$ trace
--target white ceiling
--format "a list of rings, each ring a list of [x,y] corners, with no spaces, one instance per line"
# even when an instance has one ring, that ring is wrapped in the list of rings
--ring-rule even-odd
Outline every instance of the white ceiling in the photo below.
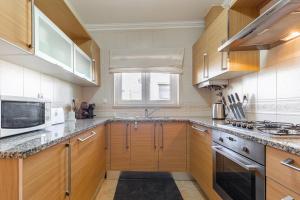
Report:
[[[133,23],[147,23],[152,22],[157,23],[168,22],[191,21],[199,21],[205,16],[210,6],[223,3],[223,0],[68,0],[71,5],[75,10],[85,24],[117,24],[124,23],[128,24]]]

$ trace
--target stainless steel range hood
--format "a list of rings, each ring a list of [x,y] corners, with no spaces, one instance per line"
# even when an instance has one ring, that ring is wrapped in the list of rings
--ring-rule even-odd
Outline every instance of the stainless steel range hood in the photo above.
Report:
[[[252,22],[218,48],[219,51],[237,51],[256,50],[260,50],[269,49],[281,44],[298,36],[300,36],[300,0],[278,0],[275,4],[263,13],[257,18]]]
[[[198,88],[209,88],[220,87],[222,88],[227,86],[229,82],[228,80],[209,80],[202,82],[198,84]]]

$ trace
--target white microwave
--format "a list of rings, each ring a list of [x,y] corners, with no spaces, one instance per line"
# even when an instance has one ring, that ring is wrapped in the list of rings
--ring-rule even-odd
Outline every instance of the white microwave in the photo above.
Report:
[[[24,97],[0,96],[0,138],[28,132],[46,128],[47,126],[51,125],[51,102],[43,99],[30,98]]]

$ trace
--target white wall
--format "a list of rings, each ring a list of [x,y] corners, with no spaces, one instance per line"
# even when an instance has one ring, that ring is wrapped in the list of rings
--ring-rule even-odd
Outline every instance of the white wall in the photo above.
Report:
[[[249,98],[250,101],[247,107],[248,118],[252,120],[267,120],[291,122],[300,124],[300,38],[277,47],[268,51],[261,51],[261,68],[260,72],[251,74],[231,80],[228,88],[225,92],[230,93],[237,92],[240,94],[246,94]]]
[[[24,67],[20,66],[4,61],[0,60],[0,93],[1,95],[30,97],[37,98],[39,93],[43,94],[44,98],[48,99],[52,101],[54,107],[58,106],[62,106],[65,108],[69,107],[71,103],[73,98],[82,99],[82,88],[73,84],[57,79],[47,75],[36,72]]]
[[[117,109],[113,108],[113,75],[108,72],[109,62],[109,53],[110,49],[139,48],[185,48],[184,67],[184,73],[182,76],[180,84],[180,98],[181,108],[176,108],[162,109],[155,115],[186,116],[206,116],[210,114],[210,93],[207,91],[202,91],[200,92],[192,86],[192,46],[199,37],[202,30],[198,28],[193,29],[176,29],[154,30],[142,30],[120,31],[102,31],[92,32],[92,35],[101,47],[101,88],[83,88],[83,98],[87,101],[96,103],[96,112],[97,116],[130,115],[130,116],[141,115],[143,114],[143,109]]]

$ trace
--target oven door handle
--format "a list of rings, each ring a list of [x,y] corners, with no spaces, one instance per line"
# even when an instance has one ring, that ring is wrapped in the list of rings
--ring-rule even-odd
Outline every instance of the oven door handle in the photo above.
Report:
[[[221,146],[212,146],[213,151],[217,152],[227,158],[234,162],[240,166],[248,171],[255,171],[259,168],[258,167],[257,165],[250,164],[246,164],[239,160],[238,158],[243,159],[243,157],[238,155],[235,157],[234,157],[221,149],[225,148]]]

